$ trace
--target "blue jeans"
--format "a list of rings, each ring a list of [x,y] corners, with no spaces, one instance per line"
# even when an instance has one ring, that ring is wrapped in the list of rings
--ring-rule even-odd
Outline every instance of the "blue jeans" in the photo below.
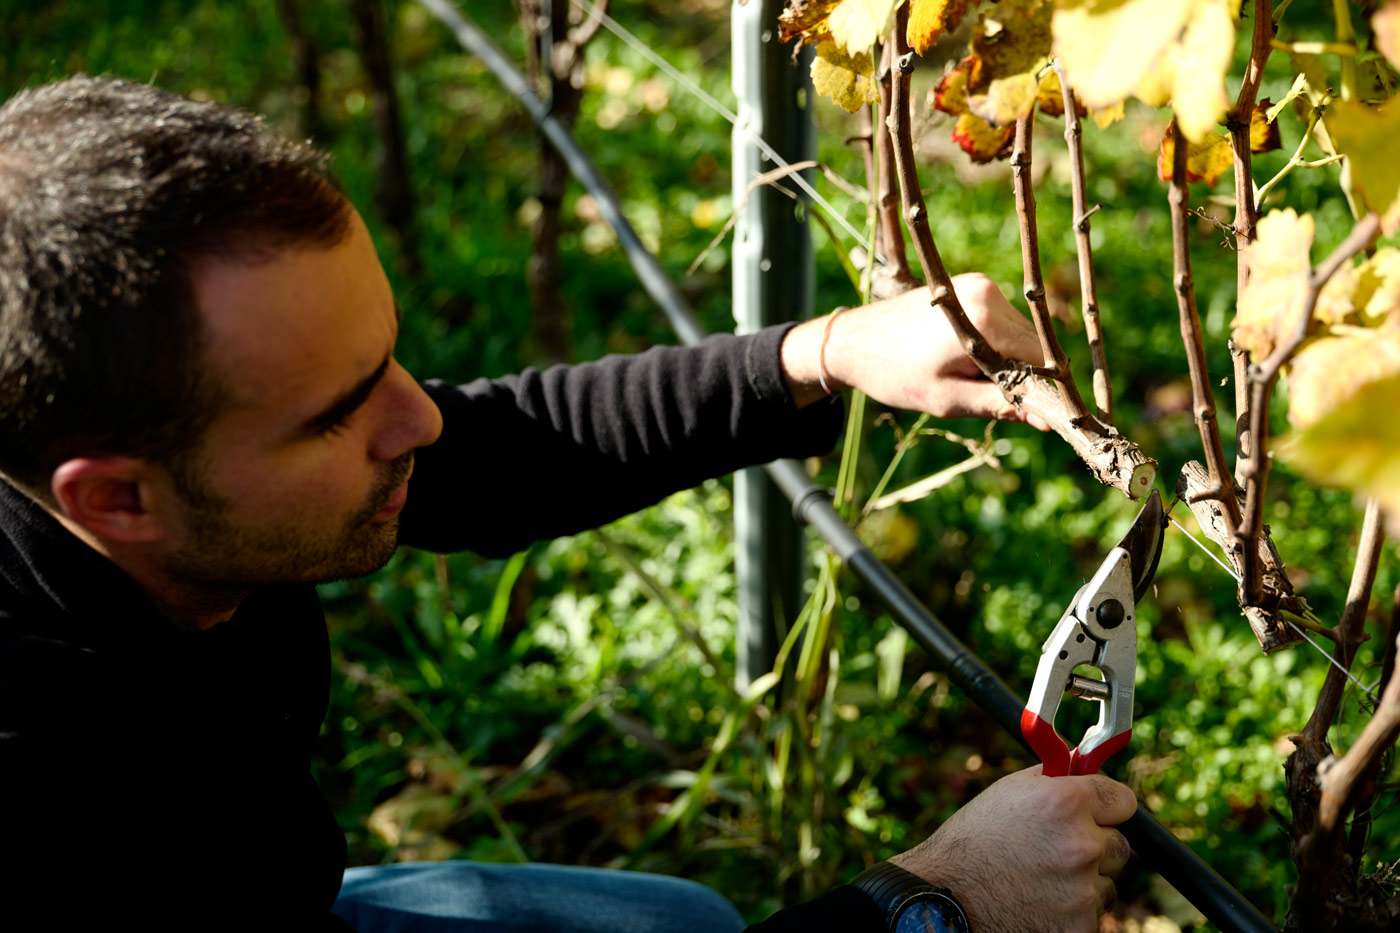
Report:
[[[736,933],[746,926],[739,913],[722,895],[695,882],[659,875],[582,867],[535,864],[512,865],[451,861],[384,865],[348,869],[334,911],[364,933],[606,933]]]

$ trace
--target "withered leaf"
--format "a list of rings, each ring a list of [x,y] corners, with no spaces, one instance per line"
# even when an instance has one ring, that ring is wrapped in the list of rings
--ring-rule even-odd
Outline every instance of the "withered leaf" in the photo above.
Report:
[[[1250,137],[1250,152],[1257,154],[1281,149],[1281,138],[1277,122],[1269,118],[1268,113],[1272,107],[1270,99],[1266,97],[1258,102],[1254,108],[1251,116]]]
[[[909,43],[915,52],[922,55],[937,42],[940,36],[955,29],[976,4],[975,0],[910,0],[910,15],[906,34]]]
[[[1400,98],[1396,98],[1376,108],[1354,101],[1338,101],[1329,107],[1324,121],[1336,150],[1347,156],[1351,193],[1369,209],[1381,215],[1385,234],[1393,233],[1400,225],[1400,157]]]
[[[1187,141],[1187,182],[1203,182],[1212,186],[1232,167],[1234,159],[1233,150],[1228,136],[1216,133],[1208,135],[1198,142]],[[1165,184],[1173,180],[1174,152],[1176,142],[1174,133],[1169,125],[1159,149],[1157,166],[1159,177]]]
[[[1307,428],[1325,418],[1369,383],[1400,375],[1400,333],[1393,328],[1353,328],[1342,334],[1318,338],[1305,346],[1293,357],[1289,379],[1289,421],[1295,428]]]
[[[784,9],[779,15],[779,35],[783,42],[797,41],[798,47],[808,44],[819,43],[830,39],[830,32],[826,21],[840,0],[787,0]]]
[[[1296,326],[1311,269],[1310,252],[1314,236],[1313,218],[1307,214],[1299,215],[1292,208],[1271,212],[1259,221],[1254,242],[1245,247],[1244,256],[1248,269],[1248,281],[1239,298],[1238,310],[1233,325],[1235,342],[1259,361],[1271,353],[1283,335]]]

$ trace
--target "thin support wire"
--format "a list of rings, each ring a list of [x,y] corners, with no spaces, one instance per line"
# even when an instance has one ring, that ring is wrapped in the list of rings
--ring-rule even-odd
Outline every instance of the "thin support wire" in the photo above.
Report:
[[[1291,620],[1285,617],[1284,621],[1298,633],[1301,637],[1366,694],[1373,703],[1379,702],[1374,692],[1375,686],[1368,688],[1362,682],[1335,659],[1332,654],[1309,637],[1305,631]],[[1167,519],[1190,540],[1238,582],[1240,578],[1224,561],[1168,514]]]
[[[742,133],[769,159],[782,168],[790,168],[789,163],[770,146],[765,140],[746,125],[741,125],[737,114],[720,102],[605,12],[599,11],[590,0],[571,0],[572,3],[591,16],[599,18],[605,28],[711,109],[717,113]],[[830,214],[841,227],[856,241],[862,243],[867,239],[800,174],[794,172],[790,179],[817,204]]]

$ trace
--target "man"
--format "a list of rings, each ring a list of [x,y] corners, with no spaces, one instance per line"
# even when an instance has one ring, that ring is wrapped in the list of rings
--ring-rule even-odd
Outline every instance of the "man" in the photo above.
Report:
[[[20,94],[0,109],[0,543],[0,789],[5,805],[2,918],[7,929],[86,929],[128,918],[141,929],[406,929],[643,931],[738,930],[743,924],[724,899],[692,883],[627,873],[531,866],[391,866],[343,872],[345,841],[309,773],[309,748],[325,712],[329,677],[325,628],[311,583],[377,569],[398,545],[508,553],[533,539],[587,528],[741,465],[829,449],[840,425],[827,391],[857,385],[882,402],[946,415],[1014,415],[958,348],[941,316],[915,295],[800,325],[460,387],[416,383],[393,358],[400,315],[361,219],[325,176],[319,155],[279,139],[247,114],[122,81],[77,78]],[[1128,845],[1113,828],[1136,807],[1129,790],[1105,778],[1042,778],[1033,768],[1000,781],[872,883],[844,888],[766,921],[762,930],[884,930],[889,910],[926,881],[949,891],[919,895],[942,911],[965,910],[973,930],[1089,930],[1108,903]],[[976,323],[1006,352],[1035,355],[1032,331],[984,278],[965,277],[958,288]],[[577,489],[542,481],[566,457]]]

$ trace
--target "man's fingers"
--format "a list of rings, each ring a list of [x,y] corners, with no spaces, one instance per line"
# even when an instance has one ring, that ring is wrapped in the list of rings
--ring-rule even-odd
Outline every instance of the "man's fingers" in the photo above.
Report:
[[[943,399],[943,410],[931,412],[942,418],[971,417],[1028,423],[1040,430],[1047,430],[1048,426],[1041,418],[1017,408],[1005,398],[997,386],[983,377],[954,381]]]
[[[1097,914],[1101,916],[1113,908],[1117,902],[1117,895],[1116,886],[1112,880],[1101,875],[1095,882],[1098,903],[1096,909]]]
[[[1102,826],[1116,826],[1129,818],[1136,812],[1138,804],[1133,792],[1126,786],[1105,776],[1096,774],[1089,777],[1094,790],[1091,811],[1096,823]]]
[[[1013,307],[1003,294],[989,278],[979,273],[968,273],[955,276],[953,280],[955,290],[974,324],[995,350],[1006,356],[1039,365],[1044,361],[1035,326],[1022,314]]]
[[[1116,876],[1126,864],[1131,853],[1131,848],[1125,837],[1116,830],[1110,829],[1106,831],[1104,854],[1099,863],[1098,868],[1100,874],[1111,876]]]

